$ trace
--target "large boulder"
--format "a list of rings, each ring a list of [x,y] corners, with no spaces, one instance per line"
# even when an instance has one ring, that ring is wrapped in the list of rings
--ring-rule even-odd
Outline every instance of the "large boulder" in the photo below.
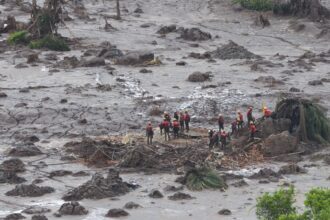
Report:
[[[145,52],[133,52],[125,55],[116,59],[115,64],[120,65],[140,65],[150,61],[154,60],[154,55],[153,53]]]
[[[261,138],[266,138],[271,135],[280,133],[284,131],[288,131],[290,127],[291,121],[290,119],[281,118],[279,119],[273,119],[270,118],[266,119],[260,123],[260,134]]]
[[[285,131],[279,134],[274,134],[270,135],[266,140],[265,138],[264,149],[264,153],[268,156],[276,156],[280,155],[294,152],[297,148],[297,138],[291,135],[290,135],[288,131]]]
[[[87,60],[81,60],[80,62],[80,66],[85,67],[95,67],[104,66],[105,64],[105,59],[101,57],[94,57],[94,58]]]
[[[190,28],[184,29],[186,28],[181,28],[177,31],[180,33],[180,38],[181,38],[185,40],[194,41],[201,41],[210,40],[212,37],[210,33],[201,31],[199,28]]]

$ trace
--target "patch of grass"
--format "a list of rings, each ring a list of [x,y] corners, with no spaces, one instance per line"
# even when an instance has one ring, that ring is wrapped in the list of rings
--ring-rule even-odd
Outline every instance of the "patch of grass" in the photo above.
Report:
[[[305,206],[309,208],[314,219],[321,220],[329,220],[330,218],[330,189],[316,188],[317,189],[313,189],[306,194],[306,198],[305,203],[304,201]]]
[[[280,216],[287,216],[296,213],[296,209],[293,205],[295,201],[294,197],[295,193],[293,187],[292,187],[288,189],[281,189],[277,191],[276,190],[273,194],[267,193],[257,199],[256,212],[257,217],[261,220],[278,220]]]
[[[58,37],[50,35],[48,35],[43,38],[38,40],[36,40],[32,41],[29,45],[30,48],[33,49],[37,49],[46,48],[50,50],[59,51],[69,51],[70,49],[66,42],[62,39]]]
[[[24,31],[18,31],[11,33],[8,38],[7,41],[7,42],[12,45],[21,44],[27,44],[29,41],[28,36],[28,32]]]
[[[233,0],[234,5],[235,4],[239,4],[243,7],[247,9],[259,11],[268,11],[273,9],[273,4],[272,0]]]

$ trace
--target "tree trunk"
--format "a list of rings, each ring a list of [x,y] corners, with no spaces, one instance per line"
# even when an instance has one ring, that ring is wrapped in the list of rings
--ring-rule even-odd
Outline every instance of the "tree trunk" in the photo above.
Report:
[[[120,20],[121,19],[120,8],[120,2],[119,1],[121,0],[116,0],[116,5],[117,15],[117,19]]]

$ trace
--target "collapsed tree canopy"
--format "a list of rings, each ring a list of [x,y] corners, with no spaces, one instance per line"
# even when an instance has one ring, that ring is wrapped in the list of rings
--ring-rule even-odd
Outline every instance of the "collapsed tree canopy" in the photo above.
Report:
[[[290,15],[300,17],[307,17],[314,21],[318,21],[323,20],[326,18],[329,19],[330,17],[330,11],[320,3],[320,0],[273,0],[273,11],[275,14],[284,15]]]
[[[330,120],[326,117],[324,109],[319,105],[309,100],[302,99],[296,98],[291,98],[289,99],[285,99],[279,102],[276,107],[275,114],[275,118],[290,118],[291,122],[290,132],[296,132],[299,136],[300,140],[307,141],[316,141],[320,143],[330,143]]]

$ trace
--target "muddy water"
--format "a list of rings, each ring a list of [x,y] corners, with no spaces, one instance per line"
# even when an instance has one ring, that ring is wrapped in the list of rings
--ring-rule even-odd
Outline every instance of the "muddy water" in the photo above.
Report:
[[[185,0],[181,1],[173,0],[126,0],[122,2],[122,6],[128,9],[128,13],[123,12],[123,21],[108,20],[118,30],[109,32],[103,31],[104,21],[101,15],[114,15],[114,1],[85,1],[85,5],[94,21],[80,20],[72,14],[74,20],[59,28],[59,32],[66,37],[81,37],[81,47],[65,53],[55,53],[60,60],[65,56],[81,56],[87,48],[92,48],[104,41],[109,41],[124,52],[133,51],[151,51],[162,60],[163,65],[147,67],[152,73],[142,74],[139,67],[118,66],[106,61],[116,69],[112,71],[99,67],[93,68],[59,69],[59,72],[51,72],[53,64],[43,61],[47,51],[37,51],[42,61],[35,66],[28,65],[28,68],[18,69],[14,66],[26,62],[25,55],[30,52],[20,48],[0,54],[0,91],[6,93],[9,97],[0,99],[0,137],[1,161],[5,160],[4,150],[20,141],[20,136],[35,135],[41,139],[42,150],[50,155],[43,160],[49,164],[58,164],[64,142],[76,137],[121,134],[128,132],[142,132],[142,128],[148,119],[157,124],[161,118],[147,115],[153,100],[160,101],[161,109],[171,111],[187,108],[192,114],[193,126],[214,127],[209,121],[221,112],[233,119],[236,109],[245,110],[248,105],[253,105],[259,108],[264,103],[272,109],[280,96],[286,96],[292,86],[304,91],[298,95],[319,99],[326,108],[330,108],[330,90],[327,83],[321,86],[310,86],[307,81],[329,77],[329,64],[319,62],[309,70],[289,66],[288,61],[295,60],[308,50],[317,53],[325,52],[330,49],[327,38],[314,38],[321,31],[317,25],[308,21],[269,16],[271,26],[263,29],[253,25],[255,14],[247,11],[235,12],[229,0]],[[271,192],[277,188],[278,182],[262,185],[248,179],[249,186],[242,188],[230,187],[227,192],[209,191],[188,193],[197,198],[183,203],[170,201],[166,198],[158,200],[150,199],[145,191],[154,188],[162,189],[167,185],[173,185],[175,175],[163,175],[123,174],[124,180],[138,182],[142,187],[116,200],[89,201],[85,200],[81,202],[91,213],[85,217],[76,217],[72,219],[101,219],[109,208],[119,208],[129,201],[137,202],[145,208],[130,211],[130,219],[219,219],[217,212],[223,208],[229,208],[233,212],[232,216],[220,218],[227,219],[256,219],[254,210],[255,198],[263,192]],[[25,205],[42,204],[56,211],[63,202],[61,198],[64,192],[85,182],[91,177],[60,177],[53,179],[46,178],[48,171],[66,169],[73,171],[88,170],[91,174],[97,171],[78,164],[59,164],[37,169],[38,160],[29,165],[29,171],[23,174],[29,183],[39,176],[46,181],[41,184],[56,187],[56,193],[38,198],[13,198],[4,196],[0,197],[0,217],[22,210]],[[218,60],[214,63],[187,57],[190,52],[204,53],[226,44],[230,39],[272,62],[283,64],[283,67],[269,68],[264,66],[265,72],[254,71],[242,60]],[[302,206],[303,194],[314,186],[327,186],[328,167],[322,166],[308,168],[308,175],[286,176],[288,182],[293,182],[297,188],[299,206]],[[178,38],[178,34],[174,33],[161,37],[155,33],[162,26],[172,24],[184,27],[197,27],[212,34],[213,40],[198,42],[199,48],[191,47],[190,42]],[[195,71],[211,71],[214,76],[211,82],[193,83],[187,81],[188,75]],[[284,81],[284,85],[271,86],[253,81],[259,76],[271,76]],[[10,13],[19,20],[26,21],[30,16],[16,9],[10,12],[4,11],[5,6],[0,6],[2,18]],[[305,24],[305,29],[297,33],[289,27],[292,21]],[[96,88],[100,83],[112,85],[112,91],[101,91]],[[13,187],[12,185],[2,185],[0,191],[1,195]],[[138,16],[133,12],[139,4],[144,13]],[[278,168],[279,164],[261,164],[254,167],[271,166]],[[19,89],[30,87],[29,93],[20,93]],[[188,64],[184,67],[174,64],[179,61],[184,61]],[[27,162],[44,158],[44,156],[23,160]],[[219,86],[215,88],[201,89],[210,84]],[[78,123],[82,119],[87,119],[87,124]],[[285,74],[286,70],[296,70],[291,74]],[[147,28],[140,28],[147,23],[151,26]],[[285,55],[280,60],[276,54]],[[21,102],[27,106],[18,107]],[[231,84],[221,84],[230,80]],[[117,78],[125,80],[118,83]],[[49,213],[49,219],[55,218]],[[5,39],[6,35],[2,35],[1,40]],[[61,103],[62,98],[68,101]],[[65,9],[71,12],[71,7]]]

